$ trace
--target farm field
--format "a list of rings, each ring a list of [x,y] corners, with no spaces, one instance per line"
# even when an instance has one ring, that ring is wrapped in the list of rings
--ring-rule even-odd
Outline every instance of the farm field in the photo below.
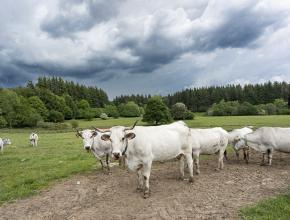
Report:
[[[54,190],[60,186],[66,187],[70,184],[76,184],[71,182],[77,178],[92,185],[96,180],[98,184],[103,184],[113,178],[115,174],[111,176],[102,173],[99,168],[99,164],[95,162],[94,157],[83,150],[81,144],[81,140],[76,138],[72,129],[60,131],[47,131],[43,129],[39,129],[39,133],[40,139],[38,148],[33,148],[28,145],[28,137],[31,130],[27,129],[0,130],[0,137],[9,137],[12,141],[12,145],[6,147],[3,154],[0,154],[0,204],[29,196],[37,193],[48,186],[53,189],[51,194],[45,196],[53,196]],[[234,207],[235,213],[227,213],[225,217],[233,216],[237,215],[237,210],[242,207],[257,201],[268,196],[278,195],[277,193],[285,192],[289,184],[288,175],[290,178],[290,162],[289,157],[285,156],[281,162],[275,162],[278,155],[274,155],[274,167],[278,164],[279,168],[263,168],[258,166],[259,156],[256,157],[249,166],[255,180],[252,187],[256,184],[258,197],[247,200],[248,194],[243,194],[244,198],[243,202]],[[228,130],[247,125],[251,125],[255,127],[266,126],[275,126],[290,127],[290,116],[244,116],[222,117],[206,117],[197,115],[195,120],[185,121],[191,127],[211,127],[220,126]],[[93,126],[103,128],[119,125],[131,126],[137,118],[120,118],[106,120],[96,119],[92,121],[79,121],[79,127],[84,128],[89,128]],[[166,175],[166,166],[157,164],[156,167],[158,176],[152,179],[152,189],[154,192],[154,183],[156,188],[153,197],[154,202],[158,197],[159,193],[164,195],[157,186],[162,182],[161,178],[172,178],[177,172],[177,166],[171,166],[168,177]],[[127,179],[120,183],[127,190],[118,193],[119,197],[123,193],[139,198],[132,188],[135,183],[135,175],[123,174],[127,172],[115,167],[113,171],[118,173],[117,176]],[[230,182],[232,178],[236,181],[241,180],[240,178],[227,173],[236,170],[234,173],[238,175],[238,171],[242,172],[242,176],[247,174],[247,166],[242,163],[237,164],[235,160],[231,160],[222,175]],[[268,211],[270,217],[271,209],[271,204],[277,203],[270,200],[253,207],[243,209],[242,214],[246,218],[260,219],[256,217],[260,210]],[[211,168],[207,168],[206,162],[203,162],[204,172],[196,179],[200,185],[202,181],[210,181],[214,174],[213,167],[216,161],[209,157]],[[269,192],[259,191],[258,185],[261,185],[260,189],[263,189],[263,181],[269,181],[281,178],[277,183],[273,183]],[[281,209],[283,208],[283,204],[289,204],[289,195],[283,195],[278,198]],[[62,181],[53,186],[57,180],[69,177],[75,174],[79,175],[68,180]],[[80,191],[74,187],[77,192],[86,191],[86,186],[81,184]],[[100,190],[111,190],[108,188],[104,189],[100,186],[93,186],[93,189]],[[112,187],[119,184],[111,180]],[[176,182],[171,189],[173,189],[181,183]],[[43,191],[39,196],[35,197],[40,201]],[[3,207],[9,206],[13,207],[13,204],[3,205]],[[145,125],[140,119],[139,125]],[[33,202],[34,197],[27,199]],[[132,198],[131,202],[135,203],[137,201]],[[71,194],[64,189],[64,193]],[[281,173],[283,177],[276,175]],[[170,198],[164,197],[165,201]],[[15,203],[16,207],[20,201]],[[234,190],[239,190],[234,186]],[[284,216],[288,213],[284,211]],[[99,175],[101,180],[97,179]],[[131,185],[128,188],[126,184]],[[205,190],[204,193],[210,193]],[[94,197],[88,199],[97,199]]]

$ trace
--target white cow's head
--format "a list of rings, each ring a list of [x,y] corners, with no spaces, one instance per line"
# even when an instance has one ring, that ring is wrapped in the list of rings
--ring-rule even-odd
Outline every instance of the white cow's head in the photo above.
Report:
[[[110,132],[110,134],[103,134],[101,137],[102,140],[111,142],[112,150],[112,157],[117,160],[118,159],[126,152],[127,148],[128,140],[133,139],[135,138],[136,134],[132,131],[136,125],[138,121],[136,121],[132,127],[115,126],[108,130],[101,132]]]
[[[89,152],[93,144],[94,138],[95,137],[97,136],[98,132],[94,130],[86,129],[87,130],[79,131],[77,130],[76,136],[82,138],[83,140],[83,146],[86,151],[87,149],[87,152]]]
[[[7,138],[4,138],[3,141],[4,145],[11,145],[11,140]]]
[[[234,148],[237,152],[238,151],[246,147],[246,144],[245,139],[240,136],[239,136],[235,138],[234,141]]]

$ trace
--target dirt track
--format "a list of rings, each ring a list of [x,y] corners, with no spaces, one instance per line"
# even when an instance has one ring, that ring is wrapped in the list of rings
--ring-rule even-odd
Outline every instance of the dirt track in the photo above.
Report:
[[[39,195],[0,207],[0,219],[91,219],[233,219],[237,218],[237,210],[245,205],[254,203],[266,197],[272,196],[285,191],[289,185],[290,175],[290,155],[274,155],[272,167],[259,167],[260,155],[251,154],[250,163],[247,165],[232,158],[225,165],[225,169],[220,172],[213,171],[216,166],[216,158],[211,158],[207,160],[201,161],[201,174],[195,177],[195,182],[191,185],[184,181],[177,181],[178,168],[177,162],[170,162],[162,164],[154,164],[151,177],[151,198],[144,200],[140,193],[136,193],[136,175],[114,166],[112,175],[104,174],[99,170],[90,175],[78,175],[68,180],[58,183],[50,189],[43,192]]]

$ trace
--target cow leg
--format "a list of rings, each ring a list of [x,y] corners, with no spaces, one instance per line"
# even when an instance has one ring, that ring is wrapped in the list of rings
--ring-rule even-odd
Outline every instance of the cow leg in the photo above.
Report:
[[[268,165],[271,166],[272,162],[273,151],[269,149],[267,152],[268,154]]]
[[[226,160],[227,161],[228,161],[227,152],[225,149],[224,153],[224,157]]]
[[[179,179],[182,180],[184,179],[184,156],[185,155],[181,154],[178,156],[179,160],[179,165],[180,175]]]
[[[263,166],[265,165],[265,153],[263,153],[262,160],[260,165]]]
[[[237,150],[235,150],[236,157],[239,162],[239,151]]]
[[[245,152],[245,161],[247,165],[249,162],[249,148],[248,148],[244,150]]]
[[[144,165],[140,164],[137,169],[137,178],[138,182],[137,191],[142,191],[143,189],[143,179],[142,170],[143,166]]]
[[[99,160],[101,164],[102,170],[103,172],[104,168],[103,162],[100,158]]]
[[[150,195],[149,181],[151,169],[152,160],[151,162],[147,163],[149,164],[144,164],[143,168],[143,172],[144,184],[145,184],[144,189],[144,197],[145,199],[149,197]]]
[[[192,156],[189,152],[189,154],[185,154],[186,160],[188,166],[189,176],[190,174],[189,181],[190,183],[193,182],[193,161]]]
[[[223,159],[224,155],[224,150],[220,150],[219,153],[218,165],[218,169],[222,170],[224,167]]]
[[[109,174],[111,172],[110,169],[109,156],[109,154],[106,154],[106,164]]]
[[[199,154],[195,153],[192,154],[192,155],[196,169],[196,173],[197,175],[200,174],[199,161]]]

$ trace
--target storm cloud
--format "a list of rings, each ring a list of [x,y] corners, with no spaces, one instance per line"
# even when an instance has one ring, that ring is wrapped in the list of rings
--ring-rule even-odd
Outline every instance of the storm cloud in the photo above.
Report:
[[[0,74],[1,86],[11,86],[20,85],[27,80],[34,80],[41,75],[53,75],[62,76],[68,79],[90,84],[96,84],[107,90],[111,97],[124,93],[164,93],[176,91],[187,87],[196,86],[249,82],[254,83],[270,80],[287,80],[290,75],[289,62],[290,50],[290,44],[288,39],[290,27],[290,4],[285,1],[277,3],[273,0],[234,0],[228,1],[224,0],[194,1],[184,0],[180,1],[150,0],[145,2],[140,0],[75,0],[71,1],[59,0],[46,1],[42,0],[24,0],[17,5],[8,0],[3,2],[0,10],[2,17],[0,24]]]

